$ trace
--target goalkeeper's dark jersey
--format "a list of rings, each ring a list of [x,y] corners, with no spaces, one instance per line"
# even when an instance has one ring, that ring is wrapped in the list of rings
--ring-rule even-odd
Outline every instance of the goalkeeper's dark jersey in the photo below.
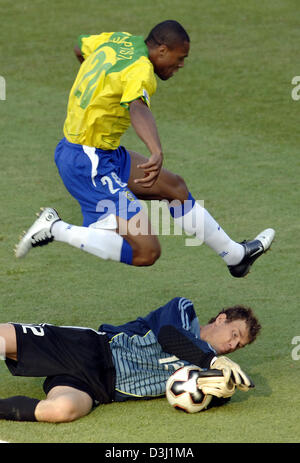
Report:
[[[106,333],[110,341],[110,346],[116,371],[116,401],[160,396],[164,395],[166,382],[169,376],[180,367],[189,364],[194,364],[207,369],[216,353],[208,343],[200,339],[200,326],[192,302],[184,298],[174,298],[165,305],[150,313],[145,317],[140,317],[136,320],[119,326],[103,324],[98,329]]]

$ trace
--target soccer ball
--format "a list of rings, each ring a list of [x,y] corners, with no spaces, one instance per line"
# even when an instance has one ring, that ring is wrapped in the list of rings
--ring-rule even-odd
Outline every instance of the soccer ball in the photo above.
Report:
[[[189,366],[181,367],[172,374],[167,381],[166,386],[166,397],[171,406],[178,410],[182,410],[188,413],[195,413],[207,408],[212,399],[212,395],[204,394],[201,390],[197,388],[197,379],[202,369],[199,367],[191,365]]]

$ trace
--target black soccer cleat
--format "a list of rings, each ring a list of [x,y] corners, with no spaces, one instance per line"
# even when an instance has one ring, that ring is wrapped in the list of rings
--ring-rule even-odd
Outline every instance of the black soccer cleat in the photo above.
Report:
[[[246,276],[249,272],[251,267],[255,260],[267,251],[270,247],[274,239],[275,233],[273,229],[269,228],[260,233],[254,240],[250,241],[244,241],[241,243],[245,250],[245,254],[242,260],[239,264],[233,265],[229,265],[228,268],[232,276],[239,278]]]

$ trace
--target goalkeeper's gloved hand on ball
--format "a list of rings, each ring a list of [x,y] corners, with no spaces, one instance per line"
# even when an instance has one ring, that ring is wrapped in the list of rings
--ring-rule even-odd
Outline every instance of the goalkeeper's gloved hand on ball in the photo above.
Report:
[[[234,394],[235,390],[235,385],[230,377],[230,371],[228,368],[224,368],[225,371],[221,371],[218,369],[214,369],[204,370],[199,372],[199,376],[197,379],[197,386],[203,393],[207,395],[211,395],[220,398],[226,398],[230,397]]]
[[[254,387],[254,383],[252,381],[243,371],[238,364],[234,362],[225,356],[221,356],[213,359],[211,363],[211,368],[218,369],[223,371],[224,377],[229,377],[237,388],[243,391],[248,391],[249,389]]]

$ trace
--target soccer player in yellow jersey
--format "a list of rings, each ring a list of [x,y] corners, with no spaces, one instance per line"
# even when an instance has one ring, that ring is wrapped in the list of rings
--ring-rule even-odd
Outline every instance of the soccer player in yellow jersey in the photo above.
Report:
[[[177,21],[167,20],[155,26],[146,39],[126,32],[112,32],[80,37],[79,45],[74,48],[81,65],[70,93],[64,129],[64,136],[55,150],[55,160],[59,173],[68,191],[80,204],[83,216],[83,226],[76,226],[64,222],[53,208],[45,208],[39,217],[25,234],[16,248],[16,257],[24,257],[32,247],[46,244],[50,241],[64,242],[102,258],[137,266],[152,265],[160,255],[160,243],[138,199],[166,200],[175,223],[181,226],[185,232],[199,237],[218,254],[223,258],[233,276],[242,277],[246,275],[254,261],[270,248],[275,233],[273,229],[264,230],[254,240],[241,243],[233,241],[208,212],[194,199],[182,177],[163,169],[163,152],[156,124],[150,108],[151,98],[157,87],[156,76],[165,82],[183,67],[190,50],[190,39],[184,28]],[[150,152],[149,159],[124,148],[120,143],[121,136],[131,124]]]

